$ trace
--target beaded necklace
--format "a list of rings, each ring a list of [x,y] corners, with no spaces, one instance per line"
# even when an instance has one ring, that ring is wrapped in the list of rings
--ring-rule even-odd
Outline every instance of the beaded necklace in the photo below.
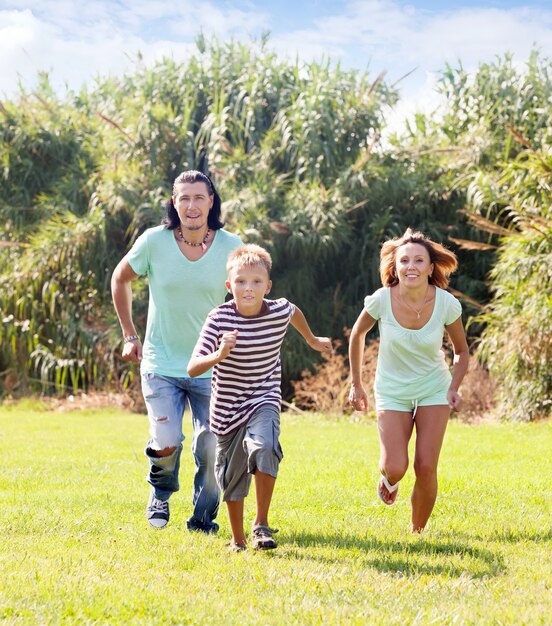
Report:
[[[177,232],[177,237],[184,243],[190,246],[195,247],[201,247],[204,252],[206,249],[206,244],[209,238],[211,230],[209,228],[202,242],[191,242],[187,241],[184,237],[180,226],[178,226],[176,230]]]

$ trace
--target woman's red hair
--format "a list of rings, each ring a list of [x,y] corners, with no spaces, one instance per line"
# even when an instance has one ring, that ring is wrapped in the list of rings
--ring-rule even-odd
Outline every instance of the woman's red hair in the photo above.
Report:
[[[433,241],[421,232],[415,232],[409,227],[400,238],[394,238],[385,242],[382,247],[380,255],[380,275],[383,286],[388,287],[394,286],[399,282],[396,271],[396,255],[397,249],[406,244],[411,243],[422,245],[428,252],[430,261],[434,266],[432,274],[429,278],[429,283],[446,290],[449,283],[449,276],[458,268],[458,261],[456,255],[439,244]]]

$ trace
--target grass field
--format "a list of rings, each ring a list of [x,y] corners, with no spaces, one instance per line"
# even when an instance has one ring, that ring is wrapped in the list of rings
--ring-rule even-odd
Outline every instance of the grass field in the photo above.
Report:
[[[282,442],[285,453],[273,503],[271,524],[281,529],[276,552],[230,554],[225,547],[230,538],[226,510],[220,509],[220,534],[215,537],[188,533],[185,522],[190,513],[192,460],[187,437],[181,472],[181,491],[171,499],[171,523],[162,531],[149,528],[144,515],[148,489],[143,449],[147,432],[146,417],[115,410],[55,413],[18,405],[0,408],[0,442],[3,450],[0,477],[0,624],[552,624],[552,423],[467,425],[451,422],[440,463],[440,495],[426,534],[412,537],[408,531],[412,470],[404,477],[396,506],[387,508],[376,497],[378,448],[376,424],[284,415]],[[245,502],[248,524],[252,518],[253,495]]]

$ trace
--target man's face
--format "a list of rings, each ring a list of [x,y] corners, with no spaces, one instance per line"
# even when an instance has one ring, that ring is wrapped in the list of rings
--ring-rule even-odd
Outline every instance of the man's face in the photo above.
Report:
[[[184,182],[176,185],[172,199],[180,220],[182,228],[191,231],[200,230],[206,227],[210,209],[213,206],[214,196],[210,195],[207,186],[204,182],[199,181],[192,183]]]

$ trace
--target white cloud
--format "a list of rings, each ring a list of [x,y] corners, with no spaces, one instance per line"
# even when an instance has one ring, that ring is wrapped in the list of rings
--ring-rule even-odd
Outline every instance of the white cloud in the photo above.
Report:
[[[438,71],[447,62],[454,64],[460,58],[465,68],[475,68],[479,62],[492,60],[495,56],[509,51],[526,61],[534,43],[540,44],[543,53],[552,55],[552,10],[546,11],[527,8],[497,9],[468,8],[444,11],[425,11],[402,5],[395,0],[352,1],[346,5],[342,14],[316,20],[312,28],[299,30],[275,37],[273,43],[277,49],[286,49],[291,55],[296,51],[302,52],[305,42],[309,57],[319,51],[334,58],[343,59],[348,65],[359,67],[358,58],[370,59],[375,72],[389,70],[389,77],[392,81],[417,66],[421,70],[410,82],[422,83],[426,72]]]
[[[62,88],[66,85],[77,90],[86,82],[97,76],[120,74],[128,70],[139,52],[146,63],[167,56],[177,59],[186,59],[195,47],[194,40],[200,31],[225,39],[232,35],[239,39],[251,38],[269,28],[268,14],[251,10],[230,8],[223,10],[205,1],[198,12],[197,3],[187,0],[176,3],[165,0],[124,0],[117,2],[102,0],[87,3],[68,0],[32,0],[24,2],[12,0],[10,9],[0,11],[0,92],[11,96],[16,89],[18,80],[29,90],[36,84],[38,71],[49,72],[51,84],[56,88]]]
[[[521,64],[526,61],[534,44],[539,45],[545,55],[552,56],[552,10],[524,8],[498,9],[472,7],[455,10],[422,10],[395,0],[353,0],[335,3],[335,14],[305,19],[305,7],[298,1],[301,29],[282,31],[276,17],[258,8],[263,3],[250,0],[204,1],[199,9],[196,0],[94,0],[3,0],[0,12],[0,92],[13,93],[19,77],[28,88],[35,82],[38,70],[50,71],[54,86],[66,84],[77,90],[91,76],[124,73],[139,50],[147,63],[166,54],[178,60],[188,57],[199,30],[223,40],[229,37],[248,41],[271,29],[270,46],[280,54],[309,60],[329,57],[345,66],[364,70],[368,65],[375,75],[386,69],[388,80],[393,82],[417,66],[418,70],[399,85],[404,95],[423,102],[425,92],[431,84],[427,77],[443,68],[446,61],[455,64],[459,58],[468,70],[509,50]]]

